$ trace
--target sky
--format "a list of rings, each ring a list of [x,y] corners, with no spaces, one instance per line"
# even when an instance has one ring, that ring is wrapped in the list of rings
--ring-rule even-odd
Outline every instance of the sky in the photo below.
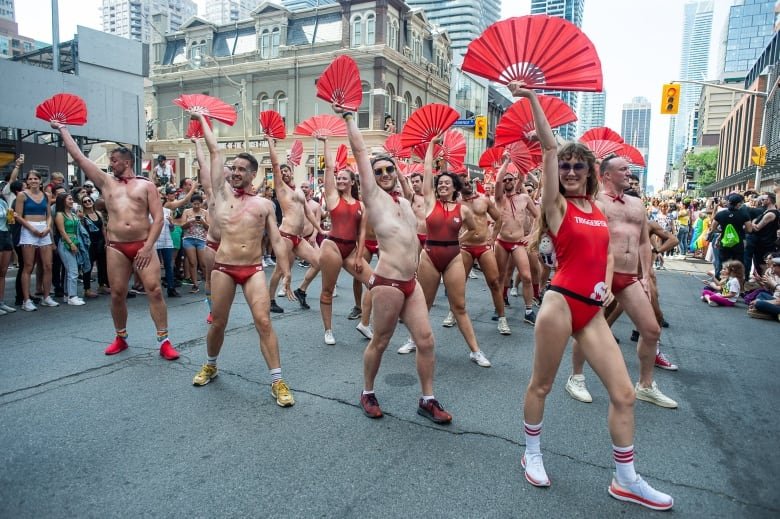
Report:
[[[620,132],[622,105],[637,96],[646,97],[652,105],[650,150],[649,155],[648,184],[660,187],[666,166],[666,154],[670,116],[661,115],[658,109],[662,84],[678,79],[681,47],[684,0],[585,0],[583,30],[593,42],[601,58],[605,89],[607,93],[606,125]],[[15,0],[16,16],[20,34],[43,41],[51,42],[51,0]],[[59,0],[60,41],[68,41],[75,33],[76,24],[97,29],[101,28],[99,15],[101,0]],[[714,78],[717,72],[718,44],[733,0],[713,0],[714,8],[709,77]],[[530,0],[503,0],[503,17],[518,16],[530,13]],[[199,12],[205,12],[205,0],[198,0]]]

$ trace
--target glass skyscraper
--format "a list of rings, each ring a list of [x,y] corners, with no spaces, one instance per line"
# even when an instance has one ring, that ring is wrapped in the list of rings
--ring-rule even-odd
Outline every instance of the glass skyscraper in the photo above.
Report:
[[[151,41],[152,28],[151,21],[152,14],[163,12],[168,14],[168,31],[176,31],[188,19],[197,14],[197,5],[194,0],[102,0],[102,31],[146,43]]]
[[[545,14],[566,19],[578,27],[582,28],[582,23],[584,8],[584,0],[531,0],[531,14]],[[578,92],[569,92],[550,91],[543,93],[561,98],[565,102],[577,113],[578,109]],[[566,140],[575,140],[577,136],[577,122],[558,127],[557,131],[562,138]]]
[[[579,104],[577,112],[578,117],[576,137],[579,137],[591,128],[600,127],[605,125],[606,92],[585,92],[579,94]]]
[[[622,110],[621,135],[626,143],[638,149],[642,154],[647,164],[649,157],[651,107],[650,103],[645,97],[634,97],[630,103],[624,104]],[[632,166],[630,170],[639,176],[643,191],[646,190],[647,174],[647,168],[636,167]]]
[[[226,24],[240,20],[243,20],[251,17],[251,12],[264,0],[206,0],[205,9],[205,19],[213,23],[220,25]]]
[[[775,0],[738,0],[735,5],[730,7],[728,21],[723,33],[719,58],[720,78],[727,82],[742,82],[747,74],[766,47],[774,34],[775,10]]]

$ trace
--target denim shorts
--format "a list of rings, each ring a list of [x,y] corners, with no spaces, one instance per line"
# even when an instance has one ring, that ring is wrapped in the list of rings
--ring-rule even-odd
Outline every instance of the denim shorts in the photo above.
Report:
[[[207,241],[191,237],[187,237],[182,239],[182,247],[185,249],[189,249],[193,248],[199,250],[205,249]]]
[[[0,252],[8,251],[13,250],[13,244],[10,231],[0,231]]]

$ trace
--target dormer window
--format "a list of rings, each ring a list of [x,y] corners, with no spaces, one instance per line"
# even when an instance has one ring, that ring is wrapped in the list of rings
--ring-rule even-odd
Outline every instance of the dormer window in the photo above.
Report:
[[[280,36],[281,32],[278,26],[271,29],[263,29],[261,33],[260,42],[260,53],[262,59],[276,58],[279,56]]]
[[[352,18],[351,25],[351,47],[357,47],[362,46],[363,42],[363,20],[361,16],[358,15]]]
[[[374,45],[376,40],[376,15],[372,12],[353,15],[351,19],[350,24],[350,46],[354,48],[367,45]]]

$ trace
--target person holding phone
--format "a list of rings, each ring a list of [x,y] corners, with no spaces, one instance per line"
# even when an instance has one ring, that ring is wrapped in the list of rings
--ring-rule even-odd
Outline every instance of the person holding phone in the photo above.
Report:
[[[203,276],[207,278],[211,274],[205,270],[206,263],[205,258],[206,239],[209,227],[208,213],[203,207],[203,198],[200,194],[196,194],[191,197],[192,207],[184,211],[179,221],[183,230],[182,243],[188,263],[193,286],[190,293],[195,294],[199,293],[198,264],[204,269]]]

